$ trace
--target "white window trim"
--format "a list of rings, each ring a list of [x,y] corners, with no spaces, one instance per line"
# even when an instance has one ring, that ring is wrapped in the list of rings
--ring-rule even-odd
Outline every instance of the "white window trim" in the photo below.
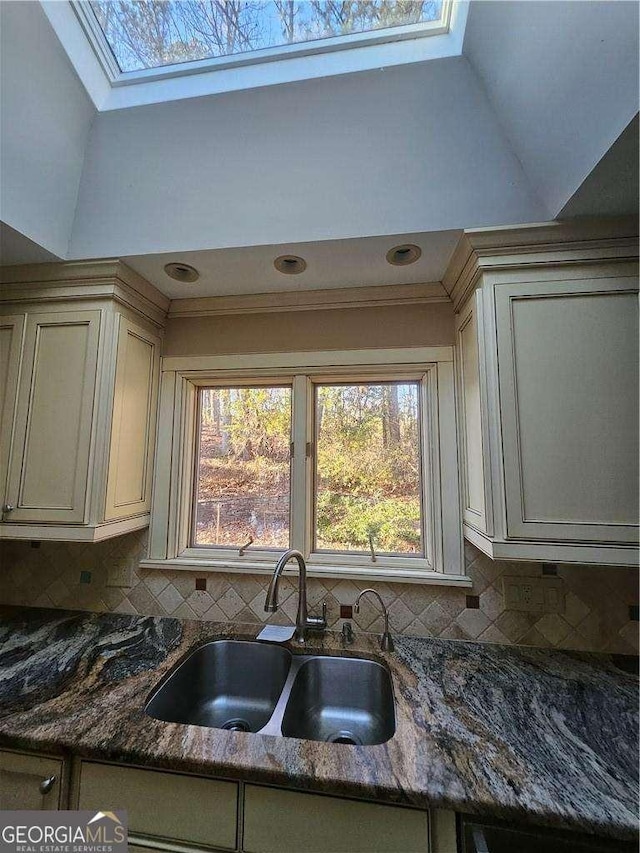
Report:
[[[280,380],[291,377],[294,385],[294,406],[301,407],[294,421],[294,444],[303,448],[308,440],[311,384],[307,376],[335,378],[336,374],[381,377],[395,373],[408,375],[425,374],[429,391],[423,392],[422,415],[430,439],[423,454],[423,482],[427,488],[424,495],[427,559],[380,555],[374,564],[369,555],[310,553],[310,522],[293,506],[291,521],[292,541],[303,542],[309,576],[471,586],[471,580],[464,575],[455,420],[453,347],[261,354],[238,356],[171,357],[163,358],[155,473],[148,557],[139,564],[144,568],[271,574],[277,558],[272,550],[247,549],[243,556],[229,549],[189,548],[194,468],[197,387],[251,377]],[[293,460],[292,475],[298,488],[312,488],[309,467],[314,462],[299,452]],[[306,513],[312,504],[307,500]]]
[[[148,71],[121,73],[102,33],[76,13],[72,1],[40,0],[41,6],[98,111],[107,111],[274,85],[296,81],[321,78],[461,55],[468,11],[468,0],[450,0],[447,28],[439,33],[432,31],[424,36],[408,33],[396,41],[385,37],[389,30],[379,32],[381,40],[370,43],[345,42],[338,50],[327,50],[327,45],[320,43],[318,50],[308,50],[308,43],[301,46],[301,52],[267,57],[231,57],[235,64],[229,65],[229,57],[164,67]]]
[[[372,30],[290,44],[286,44],[239,53],[158,66],[131,71],[122,71],[109,42],[93,10],[88,3],[77,0],[69,1],[102,67],[112,86],[125,86],[207,72],[333,52],[447,34],[450,29],[452,13],[452,0],[442,0],[442,15],[438,20]]]

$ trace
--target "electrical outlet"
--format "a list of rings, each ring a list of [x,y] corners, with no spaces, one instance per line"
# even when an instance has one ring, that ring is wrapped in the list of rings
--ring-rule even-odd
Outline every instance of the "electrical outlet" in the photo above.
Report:
[[[564,613],[564,581],[560,578],[551,576],[539,577],[520,577],[508,576],[503,578],[503,589],[505,608],[511,610],[545,613]]]
[[[133,584],[133,566],[129,563],[125,563],[120,565],[113,565],[108,568],[107,575],[106,586],[111,587],[126,587],[130,588]]]

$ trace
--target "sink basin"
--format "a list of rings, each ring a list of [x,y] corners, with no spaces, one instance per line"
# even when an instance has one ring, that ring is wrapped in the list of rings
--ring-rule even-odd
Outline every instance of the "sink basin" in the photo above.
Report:
[[[383,743],[390,739],[395,731],[395,715],[392,685],[388,671],[378,663],[364,659],[329,657],[313,657],[302,664],[294,680],[282,719],[281,730],[284,736],[339,743],[368,745]]]
[[[215,640],[196,649],[170,672],[151,695],[145,707],[146,714],[162,721],[344,744],[368,745],[386,742],[395,733],[395,709],[391,679],[387,669],[376,662],[364,659],[309,655],[294,655],[280,646],[240,640]]]
[[[286,649],[276,646],[244,641],[217,640],[198,648],[183,661],[156,690],[145,707],[146,714],[159,720],[234,730],[256,732],[266,725],[273,713],[283,690],[290,668],[292,656]]]

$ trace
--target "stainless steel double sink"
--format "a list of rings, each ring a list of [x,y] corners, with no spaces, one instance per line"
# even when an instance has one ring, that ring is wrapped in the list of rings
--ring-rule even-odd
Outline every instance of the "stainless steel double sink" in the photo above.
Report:
[[[220,639],[199,647],[171,671],[152,693],[145,707],[146,714],[162,721],[352,745],[368,745],[384,743],[395,733],[395,710],[391,678],[387,669],[377,662],[360,658],[293,654],[283,647],[258,642]]]

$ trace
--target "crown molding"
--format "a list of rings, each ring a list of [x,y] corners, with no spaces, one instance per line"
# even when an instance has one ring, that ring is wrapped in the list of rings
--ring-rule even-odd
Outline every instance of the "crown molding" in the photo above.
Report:
[[[205,316],[221,316],[235,314],[339,309],[439,302],[451,302],[450,298],[439,281],[421,284],[389,285],[301,291],[284,291],[249,295],[191,298],[172,300],[169,309],[169,318]]]
[[[145,279],[120,260],[116,259],[97,260],[24,265],[0,268],[0,302],[30,303],[54,300],[71,300],[111,298],[145,315],[158,325],[163,327],[171,301]]]
[[[453,254],[443,279],[443,287],[452,300],[456,312],[480,282],[482,273],[490,269],[501,269],[546,264],[569,264],[587,260],[634,259],[638,257],[638,219],[634,217],[613,217],[601,219],[581,219],[565,222],[553,222],[468,230],[464,232]]]

